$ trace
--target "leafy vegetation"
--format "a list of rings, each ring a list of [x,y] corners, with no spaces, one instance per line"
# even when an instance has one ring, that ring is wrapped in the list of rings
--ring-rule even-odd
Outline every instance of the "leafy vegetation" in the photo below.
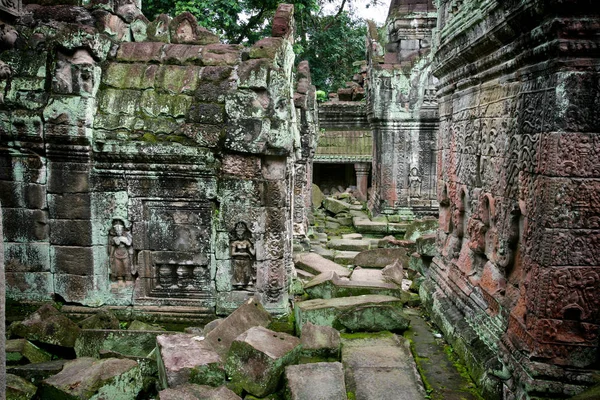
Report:
[[[355,61],[364,59],[366,28],[365,22],[352,14],[349,10],[350,4],[359,0],[289,0],[285,2],[294,4],[297,35],[295,49],[298,60],[309,60],[313,84],[326,93],[345,86],[345,82],[351,80],[356,68],[351,64]],[[144,0],[143,5],[143,12],[151,20],[159,14],[164,13],[173,16],[185,11],[192,13],[201,25],[219,34],[225,42],[251,44],[263,37],[270,36],[271,22],[280,0]],[[369,0],[371,4],[377,4],[378,0]],[[325,15],[325,7],[329,11],[332,15]]]

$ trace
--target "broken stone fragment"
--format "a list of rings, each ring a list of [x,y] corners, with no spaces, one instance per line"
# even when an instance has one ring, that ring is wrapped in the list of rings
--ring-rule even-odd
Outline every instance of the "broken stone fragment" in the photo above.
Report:
[[[199,26],[195,17],[190,12],[183,12],[174,18],[169,24],[169,30],[171,43],[180,44],[195,44],[202,45],[219,43],[219,37],[205,28]]]
[[[116,330],[120,328],[119,321],[115,315],[109,310],[100,310],[100,311],[89,317],[81,321],[78,325],[83,329],[112,329]]]
[[[330,357],[339,358],[340,346],[341,344],[339,331],[331,327],[316,325],[308,322],[304,325],[301,337],[302,351],[302,356],[315,357]]]
[[[251,298],[242,305],[210,331],[206,333],[206,342],[223,358],[225,358],[233,341],[241,334],[253,327],[260,326],[266,327],[270,323],[272,319],[270,315],[256,298]]]
[[[239,335],[233,342],[230,348],[225,368],[229,377],[235,385],[258,397],[264,397],[276,391],[285,367],[297,362],[300,354],[300,340],[293,336],[283,333],[276,332],[263,327],[254,327]]]
[[[7,373],[19,376],[25,379],[29,382],[38,385],[43,380],[55,375],[61,371],[68,360],[55,360],[46,362],[31,364],[7,367]]]
[[[285,371],[286,385],[286,399],[295,400],[347,400],[347,395],[342,364],[337,361],[332,363],[313,363],[288,366]]]
[[[315,210],[321,207],[322,204],[325,198],[324,194],[322,192],[319,187],[315,184],[312,184],[312,195],[311,199],[312,201],[312,205]]]
[[[382,331],[401,332],[405,331],[410,326],[410,321],[402,311],[402,306],[398,305],[363,305],[347,311],[340,315],[337,320],[346,329],[351,332],[378,332]]]
[[[148,24],[146,32],[147,33],[147,37],[150,42],[159,42],[168,43],[170,42],[169,33],[169,25],[171,21],[171,17],[165,14],[159,14],[155,20]]]
[[[181,385],[175,388],[171,388],[160,391],[158,395],[158,400],[242,400],[239,396],[225,386],[214,387],[203,385],[188,384],[184,385]]]
[[[20,322],[14,322],[9,328],[12,335],[43,343],[65,347],[73,347],[82,330],[72,321],[51,305],[47,304],[41,307],[36,311],[24,320]]]
[[[66,399],[70,400],[111,398],[112,399],[134,399],[141,390],[143,381],[141,371],[137,363],[133,360],[109,358],[100,360],[92,358],[84,357],[67,362],[61,372],[43,381],[40,387],[40,398],[49,399]]]
[[[333,239],[328,243],[328,247],[332,249],[344,251],[360,251],[369,250],[371,244],[370,240],[364,239]]]
[[[385,282],[380,278],[376,281],[360,280],[349,280],[346,278],[341,278],[334,272],[329,272],[320,274],[315,277],[305,285],[305,290],[311,299],[328,299],[352,296],[369,295],[381,295],[392,296],[402,298],[403,294],[398,285]],[[381,272],[378,270],[369,270],[372,272]],[[356,268],[353,275],[357,272]]]
[[[15,339],[6,341],[5,347],[6,357],[6,364],[11,365],[27,363],[38,363],[50,361],[51,355],[45,351],[39,348],[27,340],[25,339]]]
[[[23,378],[9,373],[10,374],[6,374],[6,400],[28,400],[33,398],[37,391],[37,387]]]
[[[133,320],[130,324],[128,328],[129,331],[165,331],[165,329],[159,326],[151,324],[146,323],[138,320]]]
[[[408,256],[406,250],[402,248],[377,248],[363,251],[356,256],[353,263],[355,265],[363,267],[379,268],[383,268],[390,264],[391,264],[398,260],[404,265],[408,265]]]
[[[206,342],[203,337],[186,334],[177,334],[175,335],[161,335],[156,338],[158,353],[159,379],[162,387],[167,388],[188,383],[193,383],[212,386],[218,386],[225,382],[225,374],[221,358]]]
[[[349,211],[350,207],[350,205],[346,202],[336,199],[332,197],[326,197],[323,201],[323,207],[328,211],[334,214],[336,214],[340,213],[344,211]]]
[[[293,43],[294,37],[294,6],[291,4],[279,4],[273,19],[272,30],[272,37],[282,37],[292,41]]]
[[[391,264],[387,265],[382,271],[382,273],[384,280],[394,283],[398,285],[402,286],[404,277],[404,269],[401,260],[396,260]]]
[[[425,235],[417,238],[416,243],[416,250],[419,254],[430,257],[435,257],[438,253],[436,246],[436,234]]]
[[[156,349],[156,337],[161,334],[167,334],[162,331],[153,330],[149,331],[111,330],[83,330],[76,342],[75,347],[75,351],[78,357],[99,357],[100,353],[104,351],[108,351],[120,354],[125,356],[142,357],[148,357],[151,352]]]
[[[353,322],[355,318],[352,311],[357,310],[356,315],[363,315],[368,318],[368,322],[373,322],[379,318],[379,312],[383,316],[379,319],[385,320],[389,318],[391,314],[388,308],[398,309],[402,309],[403,301],[396,297],[381,295],[363,295],[357,296],[327,299],[314,299],[295,303],[296,331],[301,333],[305,323],[310,322],[317,325],[331,326],[337,329],[342,329],[346,326],[339,321],[340,316],[344,316],[344,320],[350,328],[356,327],[359,330],[358,322]]]
[[[294,261],[296,268],[301,269],[316,275],[326,272],[335,272],[339,277],[350,276],[351,271],[346,268],[315,253],[299,253],[294,256]]]

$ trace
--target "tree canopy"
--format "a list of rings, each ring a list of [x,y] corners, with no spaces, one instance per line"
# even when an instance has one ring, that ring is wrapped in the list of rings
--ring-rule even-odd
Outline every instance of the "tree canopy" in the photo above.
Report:
[[[344,86],[344,82],[349,81],[354,73],[352,62],[364,59],[365,46],[366,24],[348,11],[349,2],[358,0],[289,0],[284,2],[294,4],[298,36],[295,50],[299,60],[309,60],[313,82],[320,90],[331,91]],[[285,1],[276,0],[143,0],[143,12],[150,19],[161,13],[174,16],[187,10],[196,17],[199,24],[218,33],[225,42],[251,44],[263,37],[270,36],[270,24],[278,5]],[[328,5],[334,10],[332,15],[324,15],[323,8]],[[370,0],[373,5],[379,0]]]

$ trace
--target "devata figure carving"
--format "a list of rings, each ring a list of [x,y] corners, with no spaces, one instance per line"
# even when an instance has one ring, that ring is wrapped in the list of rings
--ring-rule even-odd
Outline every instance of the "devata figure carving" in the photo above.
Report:
[[[135,267],[133,261],[133,255],[132,236],[128,229],[126,229],[123,221],[117,219],[112,222],[112,228],[109,233],[109,250],[110,270],[111,278],[120,282],[127,281],[131,281],[136,273]]]
[[[409,182],[409,196],[412,198],[417,198],[421,197],[421,190],[422,180],[419,175],[419,172],[418,168],[414,167],[410,169]]]
[[[253,287],[256,279],[256,274],[254,262],[255,260],[255,251],[251,233],[244,222],[238,222],[230,235],[231,239],[230,246],[230,252],[232,259],[232,286],[238,288]]]

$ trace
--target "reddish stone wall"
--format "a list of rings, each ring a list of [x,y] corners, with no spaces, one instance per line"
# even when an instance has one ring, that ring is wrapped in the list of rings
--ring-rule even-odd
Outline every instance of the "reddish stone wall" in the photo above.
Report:
[[[423,294],[436,320],[468,363],[489,398],[526,398],[537,394],[571,396],[593,382],[590,375],[597,366],[600,325],[600,140],[600,91],[599,14],[592,12],[590,1],[442,1],[439,10],[439,44],[435,53],[434,74],[439,78],[440,132],[438,143],[438,198],[440,205],[439,255],[433,260]]]

